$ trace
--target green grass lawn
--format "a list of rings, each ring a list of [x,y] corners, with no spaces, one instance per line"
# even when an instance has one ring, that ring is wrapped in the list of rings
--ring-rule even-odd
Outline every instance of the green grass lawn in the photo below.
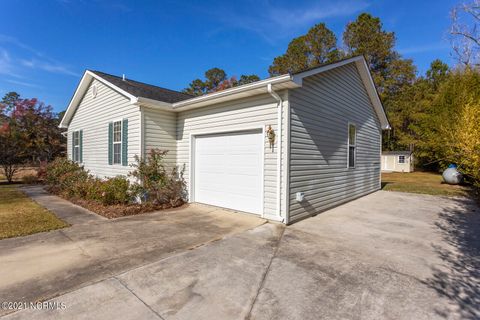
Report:
[[[18,185],[0,185],[0,239],[25,235],[62,228],[69,225],[59,219],[52,213],[34,202],[18,189]]]
[[[426,172],[399,173],[395,172],[393,173],[382,173],[382,189],[388,191],[394,191],[415,193],[446,196],[463,196],[468,197],[471,193],[471,189],[467,186],[455,185],[451,185],[444,183],[441,175],[436,173]]]

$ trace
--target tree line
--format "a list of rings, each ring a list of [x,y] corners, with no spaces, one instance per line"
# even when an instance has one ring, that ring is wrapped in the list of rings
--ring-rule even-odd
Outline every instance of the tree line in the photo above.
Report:
[[[335,34],[323,23],[319,23],[310,28],[307,33],[291,40],[284,53],[274,58],[268,69],[270,76],[297,72],[362,54],[365,58],[393,129],[383,132],[383,150],[410,150],[415,153],[418,167],[428,170],[441,170],[451,163],[456,163],[464,173],[476,183],[480,184],[480,39],[480,0],[474,1],[454,7],[451,13],[452,21],[450,32],[452,51],[459,63],[452,68],[438,59],[433,59],[429,68],[424,75],[417,75],[417,69],[412,60],[403,58],[399,52],[395,50],[396,38],[395,33],[385,30],[380,19],[368,13],[362,13],[353,21],[346,24],[340,44]],[[228,80],[223,70],[216,68],[206,71],[206,80],[194,80],[184,91],[191,94],[198,95],[225,89],[242,83]],[[247,80],[256,81],[260,78],[251,74]],[[221,74],[218,79],[211,74]],[[227,85],[216,85],[224,81]]]
[[[455,163],[478,184],[480,180],[480,32],[480,0],[474,1],[457,6],[452,11],[451,41],[453,54],[457,57],[458,64],[452,68],[438,59],[434,59],[425,75],[417,75],[417,70],[412,60],[403,58],[395,49],[396,37],[394,32],[385,30],[380,19],[368,13],[362,13],[353,21],[346,24],[341,43],[325,23],[319,23],[310,28],[307,33],[291,40],[284,53],[274,58],[268,69],[270,76],[297,72],[357,55],[364,55],[393,129],[383,133],[383,150],[412,150],[416,156],[418,166],[431,170],[443,169],[448,163]],[[58,128],[62,114],[55,114],[50,107],[34,99],[24,99],[14,92],[6,94],[0,104],[0,162],[9,181],[20,164],[48,161],[65,152],[65,139]],[[257,75],[228,76],[226,72],[218,67],[206,70],[204,79],[195,79],[182,91],[194,95],[200,95],[261,80]]]

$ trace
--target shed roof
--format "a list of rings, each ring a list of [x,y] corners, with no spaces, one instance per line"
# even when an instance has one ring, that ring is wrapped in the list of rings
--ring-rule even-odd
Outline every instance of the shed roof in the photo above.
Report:
[[[382,151],[382,155],[406,155],[408,156],[412,154],[412,151]]]

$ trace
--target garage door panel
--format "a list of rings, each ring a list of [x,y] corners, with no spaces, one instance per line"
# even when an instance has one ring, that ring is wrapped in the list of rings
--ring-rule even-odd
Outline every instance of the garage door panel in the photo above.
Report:
[[[195,201],[199,202],[248,212],[260,214],[263,206],[262,202],[263,157],[263,136],[261,131],[201,136],[195,138],[195,152],[194,187]]]

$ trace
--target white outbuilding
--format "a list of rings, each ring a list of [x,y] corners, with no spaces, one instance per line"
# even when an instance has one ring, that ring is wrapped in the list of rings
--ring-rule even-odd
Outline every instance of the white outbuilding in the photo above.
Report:
[[[382,160],[381,164],[382,172],[414,172],[414,159],[412,151],[383,151],[382,154]]]

